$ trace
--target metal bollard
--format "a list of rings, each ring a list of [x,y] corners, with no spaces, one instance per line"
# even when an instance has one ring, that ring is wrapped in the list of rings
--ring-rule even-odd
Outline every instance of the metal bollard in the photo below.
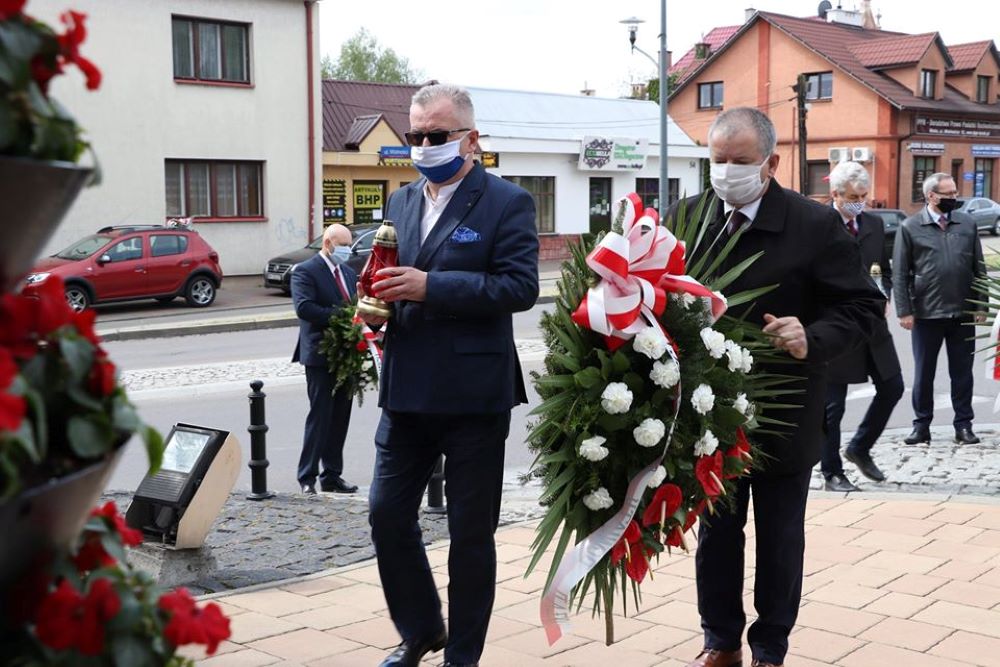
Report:
[[[446,509],[444,501],[444,458],[442,454],[438,459],[436,463],[427,488],[427,494],[428,504],[425,511],[428,513],[441,514],[446,513]]]
[[[252,390],[248,396],[250,403],[250,425],[248,429],[251,440],[251,458],[248,464],[251,471],[252,489],[247,498],[251,500],[261,500],[273,497],[275,493],[267,490],[267,469],[269,463],[266,457],[266,434],[268,427],[265,422],[265,402],[266,394],[262,392],[263,382],[258,379],[249,383]]]

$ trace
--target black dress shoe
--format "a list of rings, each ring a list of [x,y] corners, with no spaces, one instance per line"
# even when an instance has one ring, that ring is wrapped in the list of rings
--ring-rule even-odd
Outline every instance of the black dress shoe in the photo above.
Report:
[[[408,642],[404,640],[378,667],[418,667],[421,660],[426,653],[443,649],[447,643],[447,632],[443,629],[438,633],[429,637],[415,639]]]
[[[929,443],[931,439],[929,429],[925,428],[915,427],[909,436],[904,438],[904,442],[910,445],[924,443]]]
[[[825,480],[824,487],[824,491],[843,492],[849,492],[860,491],[860,489],[851,482],[842,474],[835,474]]]
[[[479,667],[479,662],[469,663],[465,663],[445,662],[441,667]]]
[[[317,492],[314,484],[301,484],[301,493],[307,495],[315,495]]]
[[[972,432],[971,428],[956,429],[954,441],[958,444],[975,444],[980,443],[980,439]]]
[[[342,478],[339,476],[328,482],[322,480],[320,486],[321,491],[331,493],[343,493],[347,494],[354,493],[359,489],[356,485],[352,485],[348,483]]]
[[[844,453],[844,458],[855,465],[862,474],[869,479],[878,482],[885,481],[886,478],[884,474],[878,467],[867,452],[854,452],[851,448],[847,448]]]

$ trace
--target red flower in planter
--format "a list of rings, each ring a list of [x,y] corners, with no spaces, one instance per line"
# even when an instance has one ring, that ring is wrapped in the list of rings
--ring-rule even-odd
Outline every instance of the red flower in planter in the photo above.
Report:
[[[629,524],[623,536],[612,549],[611,556],[612,565],[617,566],[623,559],[627,559],[625,569],[628,576],[636,582],[641,582],[649,570],[649,557],[655,552],[643,544],[641,530],[637,522],[633,520]]]
[[[219,643],[230,636],[229,620],[222,612],[220,607],[214,603],[208,603],[202,610],[197,607],[194,600],[186,589],[182,587],[160,597],[158,606],[171,616],[164,632],[164,637],[175,646],[190,644],[206,644],[206,652],[210,655],[216,651]]]
[[[67,27],[66,32],[58,38],[63,51],[63,56],[67,61],[77,65],[86,78],[86,87],[90,90],[96,90],[100,85],[102,76],[97,67],[89,60],[80,54],[79,46],[85,41],[87,34],[84,22],[87,15],[74,11],[67,11],[59,17]]]
[[[113,565],[117,562],[115,558],[106,552],[101,539],[101,533],[93,531],[86,531],[83,536],[83,541],[77,552],[73,557],[73,561],[79,572],[91,571],[101,567]],[[141,531],[128,527],[113,501],[109,501],[103,507],[93,509],[90,516],[103,519],[108,528],[116,532],[125,546],[136,546],[142,542],[142,535]]]
[[[121,607],[121,602],[110,581],[104,578],[94,580],[87,595],[83,601],[82,618],[79,625],[79,635],[77,643],[77,648],[81,654],[91,656],[99,655],[104,649],[106,624],[117,615]]]
[[[89,388],[92,393],[105,397],[110,395],[114,392],[117,385],[115,373],[117,367],[103,354],[96,357],[91,368],[89,379]]]
[[[0,346],[7,347],[13,356],[22,359],[30,359],[37,353],[37,345],[33,336],[35,316],[35,306],[30,299],[10,294],[0,295]]]
[[[96,317],[95,310],[88,309],[74,314],[72,323],[80,334],[99,350],[101,350],[101,340],[94,330],[94,324]]]
[[[21,14],[27,0],[0,0],[0,21],[15,17]]]
[[[722,452],[718,450],[713,455],[700,457],[696,463],[695,470],[696,477],[701,484],[706,495],[710,498],[715,498],[723,493],[722,477],[723,457]]]
[[[114,501],[109,501],[101,507],[92,510],[91,516],[102,517],[110,521],[110,527],[114,528],[126,546],[136,546],[142,542],[142,535],[141,531],[128,527],[123,516],[119,512],[117,507]]]
[[[77,615],[82,603],[82,596],[64,579],[56,589],[43,599],[38,611],[38,621],[35,628],[35,634],[42,643],[55,650],[65,650],[76,645],[79,632]]]

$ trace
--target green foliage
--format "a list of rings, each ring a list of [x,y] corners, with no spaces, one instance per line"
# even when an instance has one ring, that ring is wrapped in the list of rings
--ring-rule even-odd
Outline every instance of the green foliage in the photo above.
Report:
[[[320,344],[320,350],[328,362],[328,368],[334,379],[333,391],[336,392],[344,387],[352,399],[356,397],[360,406],[363,404],[364,392],[368,387],[377,385],[378,377],[365,340],[362,327],[367,325],[355,322],[356,303],[348,306],[336,309],[331,316]]]
[[[324,56],[321,62],[321,74],[323,79],[335,79],[353,81],[366,81],[386,83],[414,84],[422,77],[422,73],[411,68],[409,60],[397,54],[393,49],[383,47],[374,36],[362,27],[358,32],[342,45],[339,56],[335,61],[328,55]]]

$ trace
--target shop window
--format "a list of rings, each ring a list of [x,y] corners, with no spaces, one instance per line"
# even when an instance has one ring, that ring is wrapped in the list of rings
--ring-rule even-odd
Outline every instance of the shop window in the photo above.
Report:
[[[555,203],[555,177],[549,176],[504,176],[505,179],[527,190],[533,197],[536,208],[536,225],[539,233],[555,233],[555,217],[554,213]]]
[[[993,199],[993,185],[994,167],[995,159],[987,158],[976,158],[974,165],[974,196]]]

